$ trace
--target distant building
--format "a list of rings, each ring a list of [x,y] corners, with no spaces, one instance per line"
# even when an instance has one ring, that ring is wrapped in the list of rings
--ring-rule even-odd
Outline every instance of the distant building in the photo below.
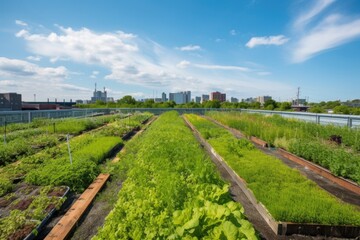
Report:
[[[165,92],[163,92],[162,95],[161,101],[163,102],[167,102],[167,100],[168,100]]]
[[[23,103],[22,106],[22,110],[59,110],[64,108],[58,104],[52,103],[37,103],[31,102],[33,103]]]
[[[183,91],[185,92],[169,93],[169,101],[173,101],[177,104],[182,104],[191,102],[191,91]]]
[[[197,96],[195,98],[195,103],[201,103],[201,97]]]
[[[107,97],[106,103],[107,102],[114,102],[114,98],[112,97]]]
[[[143,99],[138,100],[141,102],[152,101],[154,101],[155,103],[159,103],[162,102],[162,98],[145,98]]]
[[[78,99],[80,100],[76,100],[76,104],[83,104],[84,102],[85,101]]]
[[[256,101],[261,103],[262,106],[267,100],[271,100],[273,98],[270,96],[258,96]]]
[[[226,94],[224,93],[216,92],[212,92],[210,95],[210,100],[213,100],[211,101],[217,100],[221,102],[225,102],[226,100]]]
[[[96,103],[94,102],[101,100],[99,101],[107,102],[107,92],[105,90],[105,86],[104,88],[104,92],[98,91],[97,92],[96,86],[96,82],[95,85],[95,89],[93,93],[93,97],[91,97],[91,102],[94,103]]]
[[[203,94],[201,98],[201,103],[203,103],[210,100],[210,96],[206,94],[205,95]]]
[[[296,99],[292,100],[292,105],[305,105],[306,101],[306,99]]]
[[[256,102],[257,99],[251,97],[251,98],[242,99],[242,102],[251,103]]]
[[[231,97],[230,102],[233,103],[238,103],[239,102],[238,98]]]
[[[7,111],[18,110],[22,110],[22,98],[21,94],[13,93],[0,93],[0,111]]]

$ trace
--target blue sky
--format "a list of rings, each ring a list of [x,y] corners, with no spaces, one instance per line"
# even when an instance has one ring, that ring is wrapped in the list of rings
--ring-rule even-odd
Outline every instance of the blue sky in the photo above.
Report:
[[[90,99],[96,81],[98,88],[106,87],[108,95],[117,99],[129,94],[137,98],[160,97],[162,92],[192,91],[192,97],[216,91],[226,92],[228,97],[246,98],[269,94],[277,101],[288,101],[296,96],[297,87],[301,88],[300,96],[312,102],[360,98],[360,0],[354,0],[206,0],[115,0],[99,1],[95,0],[61,1],[37,0],[1,0],[0,5],[0,92],[17,92],[22,94],[24,100],[33,100],[44,101],[48,98],[62,100]]]

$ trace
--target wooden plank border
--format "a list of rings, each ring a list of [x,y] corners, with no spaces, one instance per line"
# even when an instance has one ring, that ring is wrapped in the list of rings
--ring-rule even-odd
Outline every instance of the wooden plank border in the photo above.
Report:
[[[348,190],[360,195],[360,186],[356,184],[356,183],[346,179],[339,177],[336,176],[329,171],[329,170],[322,167],[316,164],[291,153],[281,148],[278,148],[277,151],[279,154],[288,159],[307,168],[325,178],[339,185],[344,188],[348,189]]]
[[[212,154],[218,162],[222,165],[245,194],[248,199],[256,209],[264,220],[266,222],[276,235],[289,235],[298,234],[316,236],[337,237],[356,238],[360,236],[360,226],[335,225],[313,224],[302,223],[280,222],[276,221],[271,215],[266,208],[261,202],[258,202],[252,191],[249,189],[247,187],[246,181],[239,176],[222,158],[212,147],[201,135],[199,131],[194,127],[186,117],[183,118],[185,122],[193,132],[195,136],[199,141],[204,148]]]
[[[100,174],[94,181],[83,193],[67,212],[54,227],[46,237],[45,240],[60,240],[65,239],[68,237],[72,230],[90,205],[98,192],[99,192],[106,182],[110,176],[110,174]]]

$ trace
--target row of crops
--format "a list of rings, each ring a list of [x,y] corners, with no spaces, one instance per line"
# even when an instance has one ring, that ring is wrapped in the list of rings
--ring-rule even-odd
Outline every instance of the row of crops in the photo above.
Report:
[[[260,138],[277,147],[280,147],[297,155],[329,169],[333,174],[350,179],[360,184],[360,129],[354,129],[330,125],[320,125],[313,123],[305,122],[293,119],[287,119],[278,115],[268,116],[257,114],[236,113],[232,112],[226,113],[209,112],[207,115],[220,122],[233,128],[240,130],[248,136],[255,136]],[[337,143],[330,141],[333,136],[339,140]]]
[[[99,127],[114,121],[120,117],[119,115],[107,115],[109,116],[104,116],[82,119],[76,119],[72,118],[66,119],[57,119],[53,120],[49,119],[37,119],[29,124],[24,123],[12,124],[7,125],[5,131],[5,126],[0,129],[0,134],[4,136],[4,141],[0,145],[0,166],[13,162],[24,156],[28,156],[40,151],[45,148],[54,146],[66,139],[65,134],[78,135],[82,133]]]
[[[126,118],[121,118],[121,116],[101,117],[101,120],[95,118],[90,120],[96,122],[100,121],[99,128],[80,134],[83,130],[75,130],[80,135],[70,138],[69,142],[59,142],[55,146],[47,147],[31,155],[23,155],[17,159],[15,163],[8,164],[0,168],[0,232],[5,235],[1,235],[0,239],[7,239],[23,231],[23,229],[28,222],[33,222],[42,218],[47,211],[49,205],[58,206],[60,202],[50,202],[46,199],[53,199],[45,196],[45,190],[36,191],[32,188],[36,186],[41,186],[45,189],[57,186],[69,186],[72,191],[79,192],[86,188],[101,171],[104,160],[109,157],[113,150],[121,146],[123,143],[122,137],[131,131],[135,128],[139,128],[143,122],[153,115],[148,113],[135,114]],[[71,123],[68,130],[62,130],[64,133],[68,132],[75,133],[73,125],[80,121],[79,125],[83,125],[84,119],[71,120],[66,120],[67,124]],[[70,146],[71,159],[69,153],[69,148]],[[25,129],[16,131],[24,131]]]
[[[263,204],[274,218],[278,221],[286,222],[305,223],[327,224],[334,225],[360,225],[360,212],[356,207],[342,202],[319,187],[313,182],[307,179],[296,170],[290,168],[274,157],[267,155],[255,148],[249,140],[245,139],[237,139],[233,135],[223,128],[208,120],[196,115],[186,115],[186,117],[196,128],[207,141],[215,150],[238,175],[246,181],[248,187],[254,194],[257,200]]]
[[[200,147],[190,131],[176,112],[168,112],[159,117],[140,137],[132,140],[126,147],[126,152],[120,155],[120,161],[114,166],[113,174],[120,175],[124,180],[121,190],[114,208],[107,217],[104,225],[93,239],[242,239],[257,239],[254,229],[250,223],[245,219],[244,210],[239,203],[233,202],[229,193],[229,186],[220,178],[219,174],[209,158]]]

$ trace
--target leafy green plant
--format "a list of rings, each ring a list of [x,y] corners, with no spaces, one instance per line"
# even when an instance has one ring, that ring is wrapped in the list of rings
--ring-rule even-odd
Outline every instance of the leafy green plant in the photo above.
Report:
[[[121,154],[121,160],[113,167],[112,174],[121,175],[124,181],[115,207],[107,217],[104,225],[93,239],[190,239],[211,238],[225,234],[241,237],[246,236],[250,239],[257,239],[254,229],[243,214],[241,206],[230,199],[228,185],[222,181],[210,160],[199,147],[194,137],[176,112],[169,112],[164,114],[157,120],[139,137],[128,143],[125,153]]]

